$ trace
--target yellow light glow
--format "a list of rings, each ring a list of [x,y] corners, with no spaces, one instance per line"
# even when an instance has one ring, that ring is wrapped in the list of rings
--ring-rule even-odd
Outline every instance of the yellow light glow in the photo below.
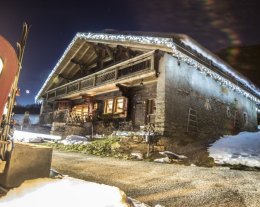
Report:
[[[0,56],[0,76],[3,70],[4,64],[2,58]]]

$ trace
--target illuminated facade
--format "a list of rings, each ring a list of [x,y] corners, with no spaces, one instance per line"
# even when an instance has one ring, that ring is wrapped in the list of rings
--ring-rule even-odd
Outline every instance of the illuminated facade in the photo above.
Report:
[[[41,123],[61,123],[68,125],[78,124],[86,129],[86,134],[90,131],[88,123],[94,123],[94,133],[108,134],[116,130],[139,130],[141,126],[151,124],[155,125],[155,130],[162,135],[177,137],[189,135],[203,137],[237,132],[243,130],[255,130],[257,125],[256,105],[260,103],[259,99],[260,93],[252,84],[238,74],[228,65],[191,39],[184,35],[166,34],[110,34],[78,33],[67,48],[38,93],[35,99],[42,100]]]

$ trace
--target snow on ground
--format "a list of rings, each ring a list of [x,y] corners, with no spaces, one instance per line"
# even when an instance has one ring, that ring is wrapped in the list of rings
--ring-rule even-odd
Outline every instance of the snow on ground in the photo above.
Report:
[[[129,200],[124,192],[119,189],[119,188],[112,186],[90,182],[69,177],[65,177],[61,179],[41,178],[38,179],[25,181],[20,187],[10,190],[6,196],[0,199],[1,207],[48,207],[55,206],[70,207],[74,206],[79,207],[93,206],[98,207],[125,207],[129,206]],[[146,205],[139,204],[134,206],[146,207]]]
[[[215,162],[221,164],[227,164],[236,165],[240,164],[245,165],[251,167],[260,167],[260,131],[256,132],[242,132],[237,135],[233,136],[231,136],[227,135],[218,140],[208,149],[210,156],[210,157],[214,158]]]
[[[91,138],[82,136],[74,135],[70,135],[68,136],[63,140],[59,142],[65,145],[84,144],[82,145],[87,144],[91,143],[90,142],[90,139]]]
[[[35,143],[38,142],[38,143],[43,141],[44,140],[52,140],[54,141],[61,140],[61,136],[52,135],[36,133],[29,132],[23,131],[15,130],[13,135],[13,139],[16,141],[23,142],[27,142],[27,143],[31,142]]]

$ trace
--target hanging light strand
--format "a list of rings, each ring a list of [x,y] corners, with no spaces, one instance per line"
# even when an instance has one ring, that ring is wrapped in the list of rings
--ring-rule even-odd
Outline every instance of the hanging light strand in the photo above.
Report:
[[[37,101],[40,97],[40,95],[49,81],[52,76],[71,48],[74,44],[76,40],[81,39],[93,41],[94,40],[114,41],[125,42],[129,42],[152,45],[165,46],[172,49],[174,55],[177,56],[178,60],[186,62],[189,65],[194,67],[202,73],[210,77],[216,81],[221,85],[229,88],[238,93],[259,104],[260,100],[255,96],[238,86],[233,83],[227,79],[221,76],[215,72],[201,64],[184,54],[176,48],[175,44],[172,38],[156,37],[145,36],[125,35],[108,34],[96,33],[77,33],[55,66],[44,83],[42,87],[38,93],[35,98]],[[233,77],[248,88],[255,93],[260,96],[260,92],[258,90],[245,80],[235,76],[230,69],[229,75]],[[224,68],[220,67],[224,72],[228,72],[227,66]]]

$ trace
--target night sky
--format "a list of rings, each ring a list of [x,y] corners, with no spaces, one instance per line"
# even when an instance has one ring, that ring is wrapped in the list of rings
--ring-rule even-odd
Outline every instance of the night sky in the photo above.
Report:
[[[251,45],[260,44],[260,0],[144,0],[109,0],[103,1],[99,0],[87,1],[89,0],[79,1],[75,0],[71,1],[58,1],[52,0],[33,1],[19,0],[15,1],[9,0],[8,1],[0,0],[0,34],[10,41],[15,46],[16,41],[19,41],[22,28],[22,24],[25,20],[31,27],[24,58],[23,67],[20,79],[21,96],[17,98],[18,104],[29,104],[34,103],[34,98],[49,74],[74,36],[78,32],[99,32],[105,29],[110,29],[132,31],[142,31],[163,32],[184,33],[190,36],[207,48],[214,52],[227,47],[237,45]],[[31,92],[26,94],[26,89]]]

